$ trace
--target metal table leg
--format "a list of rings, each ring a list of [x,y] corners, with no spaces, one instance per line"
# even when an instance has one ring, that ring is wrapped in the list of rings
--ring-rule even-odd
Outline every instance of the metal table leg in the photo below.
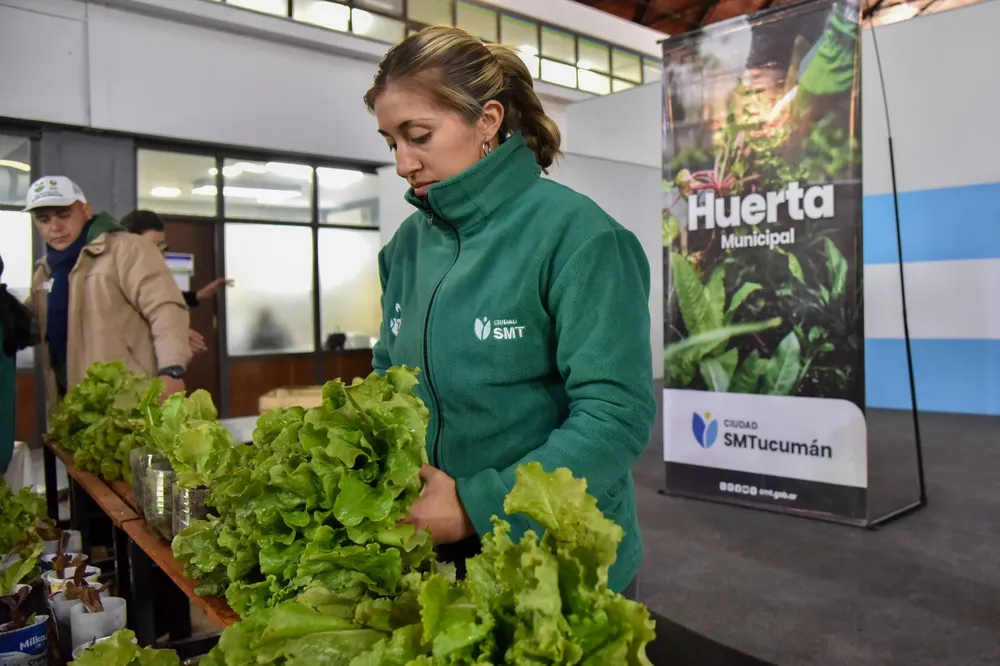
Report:
[[[153,588],[153,563],[143,550],[128,538],[127,543],[128,558],[130,567],[130,589],[132,596],[131,603],[127,603],[128,625],[134,630],[139,645],[145,647],[152,646],[156,641],[155,624],[155,608]]]
[[[84,488],[71,477],[69,481],[70,493],[70,522],[72,529],[77,530],[81,533],[82,544],[84,553],[91,554],[93,548],[91,525],[92,501]]]
[[[56,468],[56,456],[47,446],[43,446],[43,458],[44,474],[45,492],[47,512],[49,516],[54,522],[58,523],[59,519],[58,484],[58,480]]]
[[[131,592],[131,569],[128,550],[130,541],[126,533],[121,528],[113,527],[116,577],[116,587],[118,596],[126,600],[127,605],[131,607],[134,602]]]

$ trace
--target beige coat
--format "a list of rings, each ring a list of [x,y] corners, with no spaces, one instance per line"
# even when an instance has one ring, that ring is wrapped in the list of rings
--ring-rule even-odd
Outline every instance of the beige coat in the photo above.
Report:
[[[89,366],[95,362],[121,361],[134,372],[152,376],[160,369],[172,366],[187,367],[192,355],[188,342],[189,314],[186,304],[159,250],[145,238],[125,232],[105,224],[116,231],[100,233],[84,247],[69,277],[68,345],[66,375],[67,387],[71,388],[83,379]],[[45,337],[47,304],[51,273],[45,258],[37,261],[29,303],[42,335],[42,359],[46,383],[47,404],[50,410],[58,401],[58,390]]]

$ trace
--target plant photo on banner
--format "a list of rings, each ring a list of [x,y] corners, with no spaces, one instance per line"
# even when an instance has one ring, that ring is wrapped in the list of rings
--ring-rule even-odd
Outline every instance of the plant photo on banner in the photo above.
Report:
[[[863,307],[861,271],[861,152],[858,5],[840,0],[823,0],[780,9],[782,20],[771,20],[772,12],[732,21],[732,29],[696,32],[666,41],[664,49],[665,94],[662,222],[665,294],[664,371],[666,388],[766,395],[848,399],[864,410]]]

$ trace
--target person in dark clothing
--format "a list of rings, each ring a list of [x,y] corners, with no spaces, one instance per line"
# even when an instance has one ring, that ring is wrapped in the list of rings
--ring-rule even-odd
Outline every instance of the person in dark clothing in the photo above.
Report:
[[[168,248],[165,225],[162,219],[157,213],[147,210],[135,210],[123,217],[120,223],[125,229],[131,233],[143,236],[155,244],[162,252],[166,252]],[[215,296],[222,287],[230,284],[226,278],[216,278],[197,291],[188,290],[181,292],[189,308],[197,307],[201,301]],[[203,336],[192,328],[189,332],[189,341],[192,351],[197,352],[207,351],[207,346]]]
[[[135,210],[121,219],[120,224],[131,233],[137,234],[145,237],[158,246],[162,252],[166,252],[168,248],[165,225],[161,217],[157,213],[147,210]],[[214,279],[197,291],[186,291],[182,293],[189,307],[195,307],[202,301],[215,296],[221,288],[228,285],[228,280],[223,277]]]
[[[0,281],[0,474],[6,473],[13,452],[15,437],[16,405],[15,377],[16,373],[16,355],[18,351],[32,346],[38,342],[37,331],[33,328],[30,311],[14,296],[7,291],[7,286]],[[0,256],[0,279],[2,279],[4,264]]]

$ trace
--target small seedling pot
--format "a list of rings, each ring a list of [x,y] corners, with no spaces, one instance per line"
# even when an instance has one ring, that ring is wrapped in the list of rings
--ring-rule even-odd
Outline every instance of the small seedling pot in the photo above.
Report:
[[[49,596],[57,592],[63,591],[68,583],[72,581],[75,573],[75,567],[67,567],[64,571],[64,578],[57,577],[54,571],[48,571],[43,574],[42,578]],[[90,585],[97,586],[101,571],[98,567],[87,565],[85,572],[85,579]]]
[[[9,622],[0,626],[0,664],[7,666],[32,666],[48,664],[47,615],[35,615],[33,623],[19,629],[12,629]]]

